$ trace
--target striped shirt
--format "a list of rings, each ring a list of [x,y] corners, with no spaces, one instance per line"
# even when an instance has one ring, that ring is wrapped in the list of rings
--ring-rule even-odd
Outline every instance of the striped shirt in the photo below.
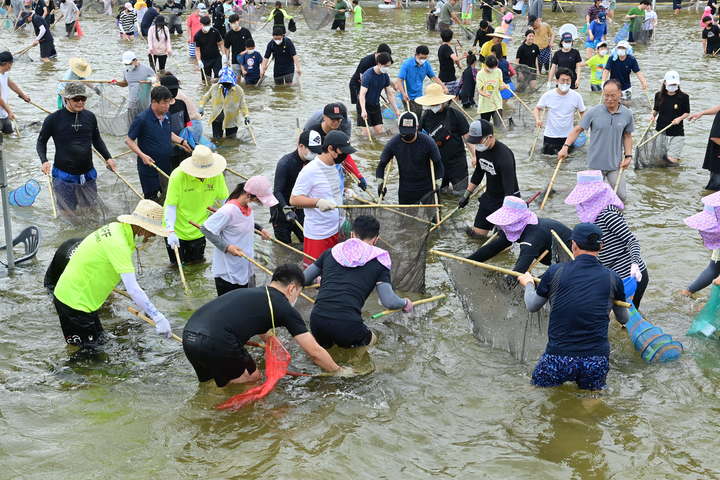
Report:
[[[125,9],[119,16],[119,25],[121,33],[128,34],[133,34],[135,31],[135,25],[137,17],[135,11],[129,12]]]
[[[623,279],[629,277],[631,264],[636,263],[643,272],[647,268],[642,258],[639,243],[628,227],[621,210],[613,205],[609,205],[600,212],[594,223],[602,230],[602,248],[599,255],[599,259],[602,265],[617,273]]]

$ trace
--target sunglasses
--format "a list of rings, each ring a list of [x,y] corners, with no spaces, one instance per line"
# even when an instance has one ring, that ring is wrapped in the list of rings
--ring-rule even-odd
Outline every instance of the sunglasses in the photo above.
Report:
[[[84,97],[80,96],[78,97],[74,97],[70,99],[71,101],[76,102],[86,102],[87,98],[88,97]]]

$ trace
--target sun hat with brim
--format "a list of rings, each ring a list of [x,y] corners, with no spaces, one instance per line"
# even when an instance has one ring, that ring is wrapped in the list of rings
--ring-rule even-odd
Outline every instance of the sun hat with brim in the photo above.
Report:
[[[273,194],[273,190],[269,180],[263,176],[253,176],[247,180],[244,187],[244,191],[257,197],[265,207],[273,207],[279,203],[275,196]]]
[[[502,207],[491,214],[487,216],[487,221],[499,226],[511,225],[522,221],[526,224],[538,224],[538,217],[528,207],[527,203],[521,198],[513,196],[505,196]]]
[[[498,32],[494,32],[492,33],[486,35],[486,36],[498,38],[507,39],[511,39],[513,38],[509,36]]]
[[[178,168],[186,174],[199,178],[211,178],[220,174],[225,170],[227,163],[224,157],[215,153],[209,148],[203,145],[197,145],[193,151],[191,156],[181,162]]]
[[[700,231],[710,231],[716,229],[720,226],[720,192],[717,192],[702,198],[702,200],[704,207],[703,211],[687,218],[684,221],[689,227]]]
[[[92,95],[92,90],[88,89],[85,85],[79,82],[70,82],[65,84],[63,89],[60,95],[63,98],[88,97]]]
[[[444,94],[441,86],[434,83],[429,85],[426,89],[425,95],[416,98],[415,101],[418,104],[425,106],[432,106],[441,104],[450,101],[455,97],[452,95],[448,95]]]
[[[577,183],[564,202],[569,205],[576,205],[586,201],[607,188],[603,178],[602,172],[598,170],[588,170],[586,171],[581,171],[577,173]]]
[[[164,213],[163,207],[151,200],[144,199],[140,200],[132,214],[125,214],[117,217],[118,221],[124,223],[138,226],[158,236],[167,237],[169,233],[162,224]]]
[[[82,78],[86,78],[90,76],[93,70],[90,65],[86,60],[81,58],[74,57],[69,59],[69,65],[72,72],[76,75]]]

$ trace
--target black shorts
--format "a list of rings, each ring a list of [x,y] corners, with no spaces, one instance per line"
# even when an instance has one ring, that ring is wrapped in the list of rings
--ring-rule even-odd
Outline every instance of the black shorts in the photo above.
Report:
[[[206,240],[204,236],[198,239],[188,241],[180,239],[179,253],[182,263],[198,263],[204,261],[204,253],[206,245]],[[176,264],[176,259],[174,250],[170,248],[166,241],[166,247],[170,261],[173,265]]]
[[[544,136],[543,140],[542,153],[546,155],[556,155],[559,151],[564,145],[567,139],[563,138],[548,137]],[[568,153],[572,153],[575,147],[572,144],[568,149]]]
[[[342,348],[354,348],[368,345],[372,338],[372,333],[362,321],[349,321],[327,320],[323,318],[313,318],[311,314],[311,332],[313,336],[320,345],[325,348],[329,348],[336,345]]]
[[[341,19],[337,19],[333,21],[331,28],[331,30],[335,30],[339,28],[341,31],[345,31],[346,26],[346,22],[345,18]]]
[[[248,284],[240,285],[231,283],[225,280],[220,277],[214,277],[214,280],[216,288],[217,295],[220,296],[228,292],[238,289],[244,288],[248,288]]]
[[[184,330],[183,335],[183,350],[188,360],[193,367],[200,382],[205,382],[214,378],[217,387],[224,387],[232,380],[241,376],[247,371],[251,375],[256,369],[256,364],[248,352],[242,346],[230,351],[226,347],[221,348],[208,336]]]
[[[479,207],[474,222],[474,226],[479,229],[490,231],[495,225],[486,220],[487,216],[488,216],[503,206],[503,197],[496,197],[484,194],[479,197]]]
[[[367,120],[367,125],[371,127],[378,125],[383,125],[382,110],[379,104],[375,105],[366,104]],[[360,126],[365,126],[364,123],[365,121],[361,119]]]
[[[54,45],[54,41],[45,41],[40,43],[40,58],[55,58],[57,55]]]
[[[15,131],[14,130],[11,120],[8,117],[0,119],[0,132],[3,134],[11,134]]]
[[[427,204],[434,203],[434,195],[431,194],[432,189],[430,188],[424,191],[409,191],[405,190],[401,187],[398,192],[398,200],[400,204],[405,205],[419,204],[420,202]]]
[[[291,85],[293,82],[294,76],[294,72],[277,76],[274,76],[274,81],[275,85]]]
[[[77,310],[66,305],[53,296],[53,302],[59,317],[61,327],[66,343],[84,348],[92,347],[103,344],[107,341],[104,331],[99,319],[97,311],[89,313]]]

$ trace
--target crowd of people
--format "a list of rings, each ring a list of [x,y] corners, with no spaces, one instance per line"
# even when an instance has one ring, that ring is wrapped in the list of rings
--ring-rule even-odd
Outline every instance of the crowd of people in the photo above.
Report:
[[[326,103],[297,134],[296,148],[278,160],[273,181],[256,175],[229,188],[224,175],[228,161],[203,140],[203,115],[210,125],[213,139],[237,137],[240,126],[252,129],[246,98],[272,67],[275,85],[296,85],[302,73],[300,53],[286,32],[296,29],[293,18],[278,1],[266,20],[272,23],[272,38],[261,55],[251,32],[240,24],[241,7],[231,1],[196,4],[186,23],[189,56],[194,57],[206,90],[202,96],[183,90],[177,77],[167,69],[167,58],[174,54],[169,37],[182,34],[182,3],[168,2],[172,17],[168,21],[149,1],[123,5],[116,22],[122,39],[142,35],[148,42],[148,65],[130,49],[122,55],[123,77],[116,85],[129,88],[127,146],[136,156],[142,197],[134,211],[76,241],[75,248],[60,247],[49,270],[55,306],[66,343],[92,349],[107,341],[98,312],[119,281],[140,310],[152,318],[158,333],[169,338],[173,327],[139,286],[132,258],[139,238],[163,237],[170,264],[204,262],[207,239],[213,244],[212,273],[218,297],[195,311],[183,330],[183,348],[200,381],[214,379],[217,386],[258,381],[260,374],[244,343],[283,325],[320,368],[348,375],[326,350],[332,347],[368,349],[377,339],[360,314],[367,298],[374,290],[386,308],[412,312],[413,302],[396,294],[392,287],[390,254],[377,245],[382,225],[373,216],[355,216],[348,233],[342,229],[345,185],[350,182],[373,197],[373,190],[353,159],[351,114],[343,101]],[[535,386],[552,386],[575,380],[581,389],[602,390],[609,367],[608,321],[610,309],[621,324],[627,321],[627,310],[612,303],[626,300],[622,279],[633,277],[639,284],[632,301],[638,308],[650,279],[640,246],[624,216],[629,186],[623,174],[633,159],[632,73],[645,91],[650,88],[631,50],[641,30],[650,39],[657,23],[646,0],[627,12],[630,36],[609,49],[607,26],[616,10],[596,0],[587,13],[584,57],[574,46],[578,38],[571,31],[561,31],[556,49],[554,29],[542,18],[542,3],[530,2],[527,18],[520,17],[524,7],[484,3],[472,51],[460,53],[453,47],[453,27],[465,28],[473,14],[465,3],[459,15],[454,0],[436,6],[440,40],[434,57],[428,45],[418,45],[393,76],[393,49],[384,42],[360,60],[349,82],[349,99],[356,107],[356,126],[368,136],[382,137],[384,145],[374,174],[379,201],[387,195],[387,177],[395,159],[399,204],[435,204],[439,194],[456,195],[458,209],[466,208],[480,187],[475,220],[464,231],[484,243],[468,259],[484,263],[517,242],[521,248],[515,267],[530,312],[550,302],[549,343],[532,376]],[[73,57],[58,89],[58,109],[46,116],[36,142],[43,173],[51,176],[61,212],[82,208],[77,185],[96,190],[93,150],[115,171],[116,165],[104,142],[95,115],[85,107],[88,97],[99,93],[90,80],[92,69],[89,61]],[[530,112],[542,143],[541,152],[563,162],[587,135],[587,169],[577,173],[577,185],[563,201],[575,206],[579,223],[573,228],[556,219],[538,216],[522,197],[514,152],[495,133],[512,125],[509,104],[518,91],[532,91],[545,84],[549,87]],[[703,167],[711,172],[707,190],[720,190],[720,106],[693,114],[678,73],[670,69],[652,103],[652,121],[667,140],[667,162],[674,165],[682,159],[684,121],[715,114]],[[294,264],[277,265],[267,286],[254,287],[254,237],[273,239],[269,229],[255,222],[254,208],[268,207],[274,238],[282,243],[301,242],[305,270]],[[704,198],[705,211],[687,220],[713,252],[711,265],[684,292],[689,295],[720,279],[720,226],[715,213],[720,206],[717,192]],[[4,134],[12,133],[15,114],[7,94],[11,90],[26,102],[31,99],[10,76],[14,58],[10,52],[0,52],[0,120]],[[33,25],[43,61],[55,56],[45,0],[39,0],[17,18]],[[344,30],[347,15],[362,23],[362,7],[340,0],[333,5],[332,30]],[[304,288],[320,280],[308,327],[294,306]],[[574,261],[553,265],[543,252],[552,248],[554,234],[573,251]],[[601,103],[587,108],[580,93],[584,68],[590,68],[589,89],[601,93]],[[711,13],[702,17],[706,53],[716,47],[717,30]],[[509,54],[513,20],[529,24],[513,57]],[[550,266],[537,286],[528,271],[537,258]],[[385,128],[386,111],[397,118],[397,131]],[[65,6],[64,17],[77,20],[78,10]],[[56,146],[53,160],[46,155],[50,139]]]

